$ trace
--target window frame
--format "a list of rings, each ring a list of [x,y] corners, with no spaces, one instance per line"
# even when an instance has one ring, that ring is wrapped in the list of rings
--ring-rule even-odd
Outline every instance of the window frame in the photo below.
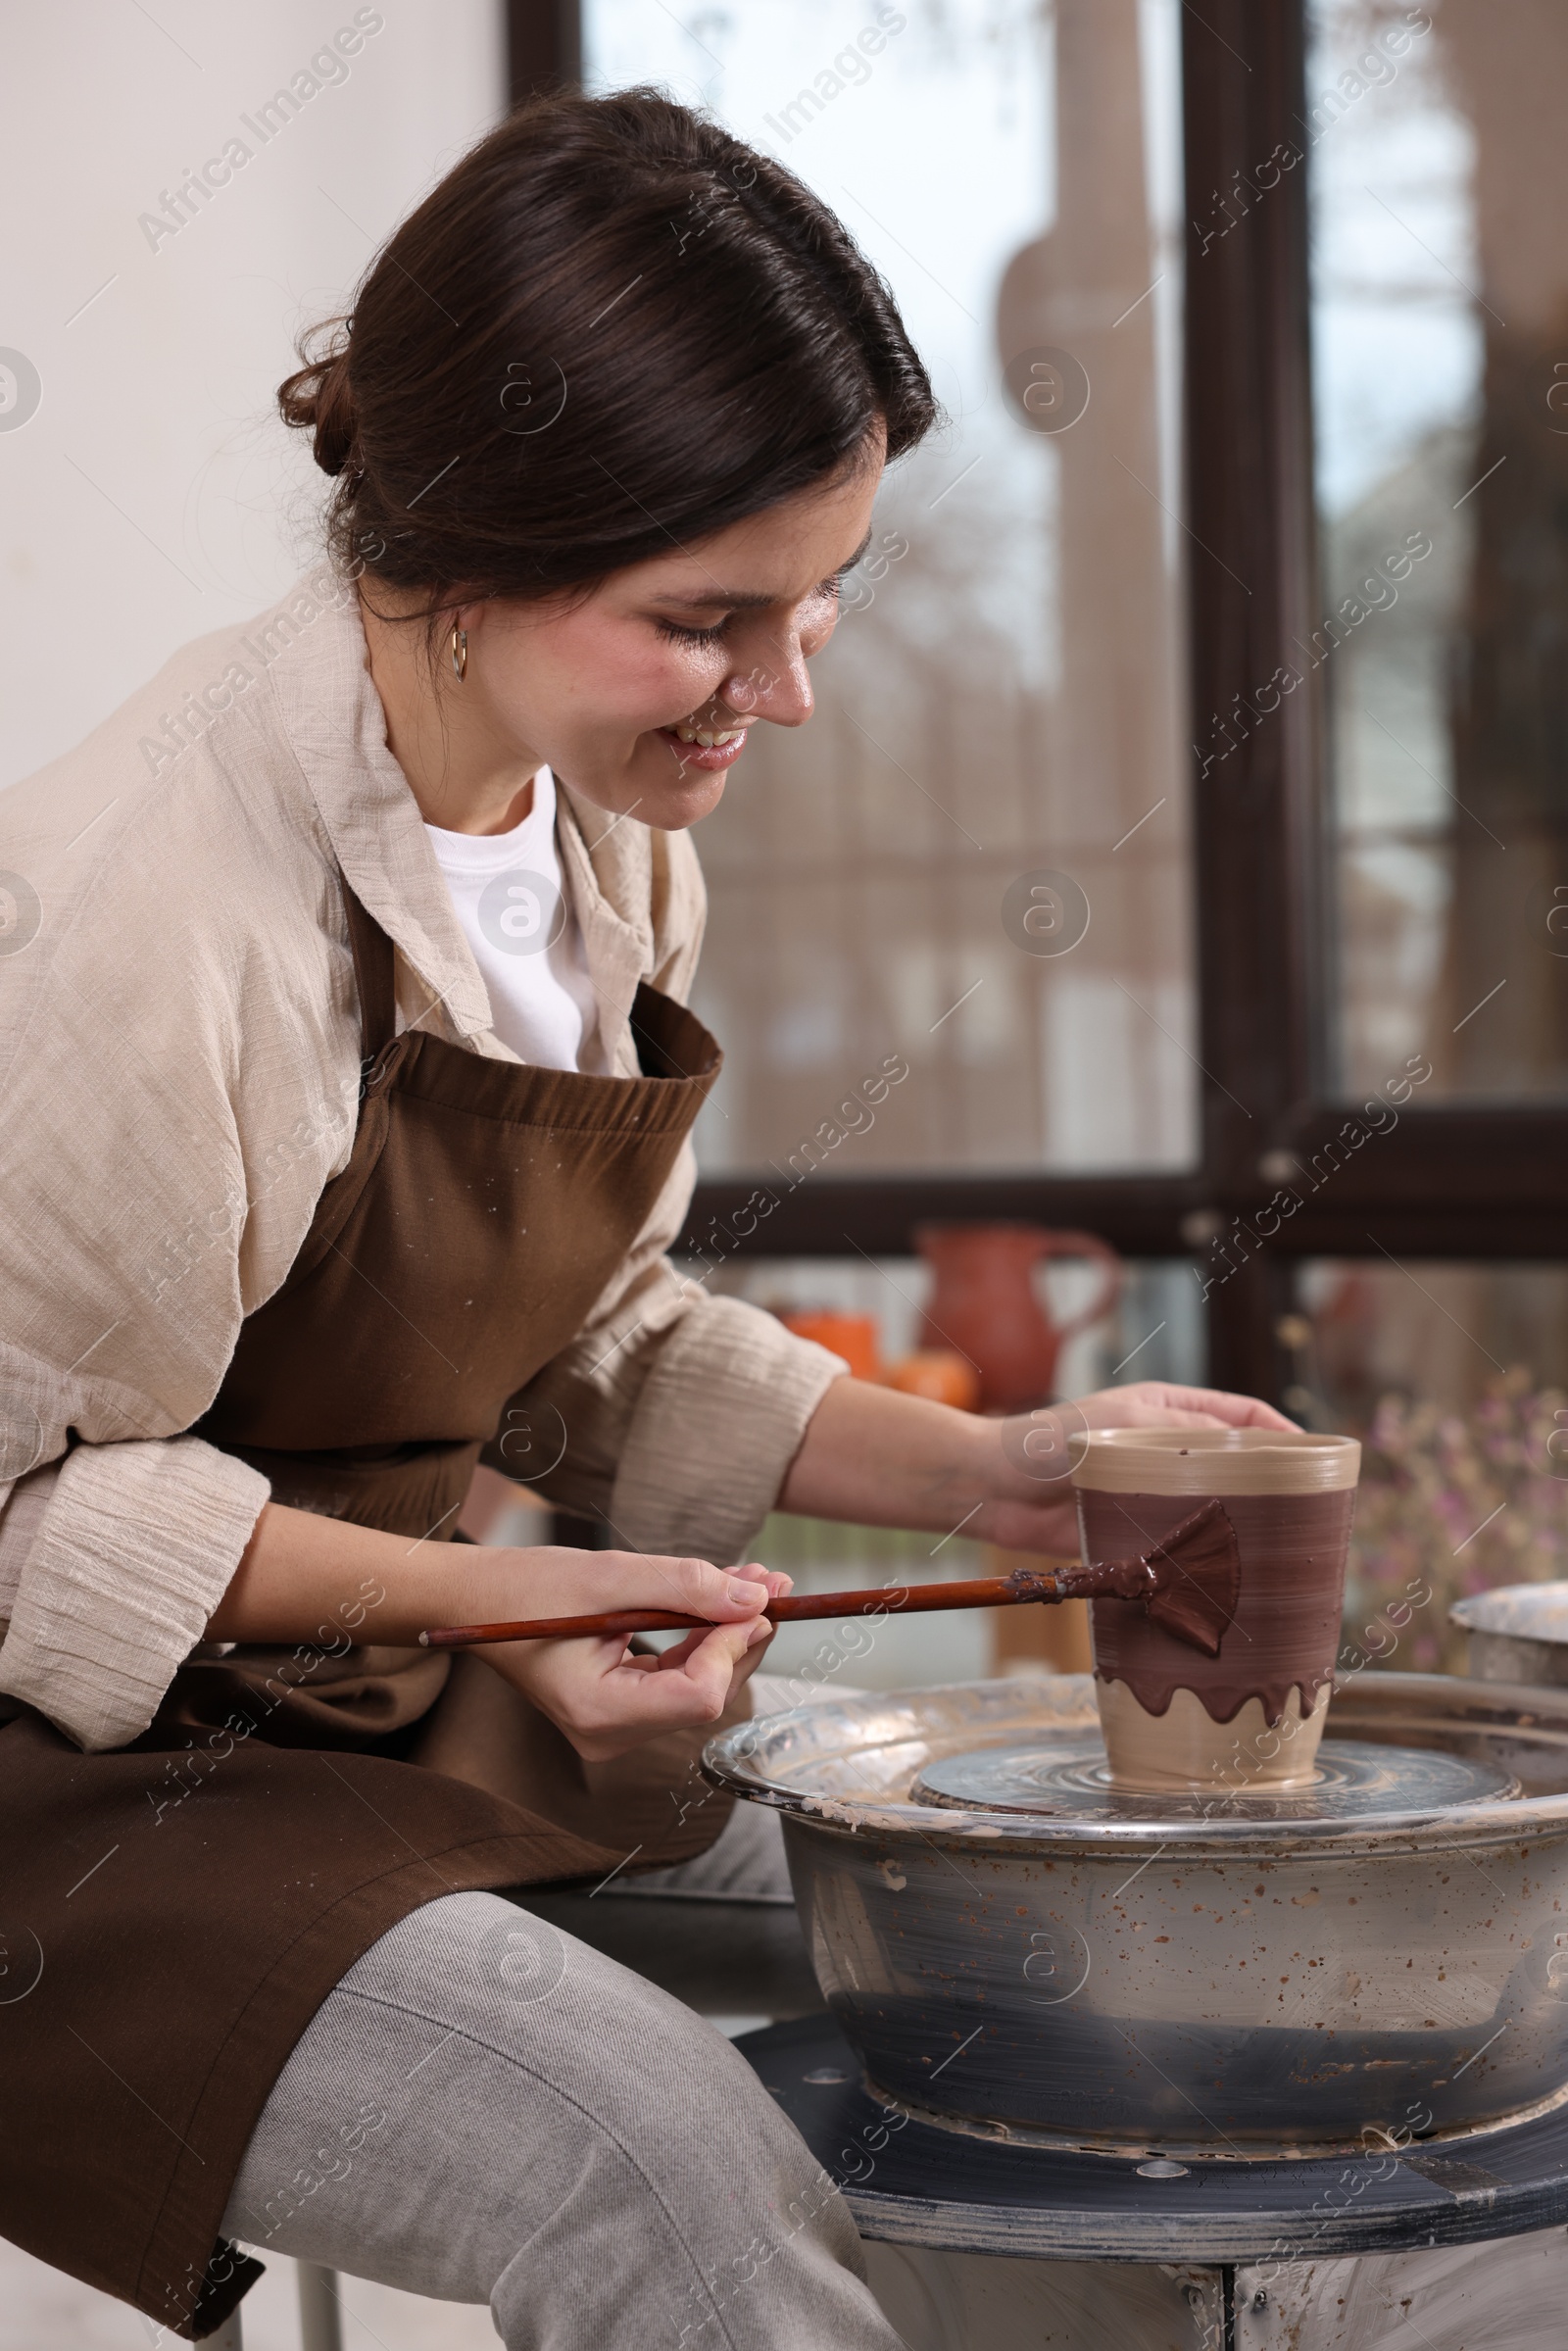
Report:
[[[1200,1273],[1217,1237],[1234,1236],[1233,1271],[1210,1285],[1205,1298],[1210,1381],[1278,1399],[1293,1375],[1276,1327],[1293,1307],[1296,1264],[1306,1257],[1524,1260],[1560,1257],[1563,1213],[1551,1156],[1568,1163],[1568,1110],[1537,1105],[1410,1107],[1268,1235],[1254,1229],[1278,1187],[1272,1154],[1309,1159],[1333,1141],[1355,1106],[1331,1090],[1328,806],[1322,679],[1314,672],[1220,762],[1193,754],[1201,1156],[1193,1169],[1141,1175],[951,1174],[828,1178],[791,1194],[752,1241],[731,1237],[737,1255],[912,1255],[915,1225],[938,1220],[1018,1219],[1095,1231],[1129,1257],[1192,1257]],[[1247,189],[1277,152],[1298,150],[1305,110],[1305,0],[1183,0],[1183,137],[1188,205],[1184,356],[1190,677],[1195,735],[1265,685],[1318,612],[1311,394],[1307,157],[1214,237],[1194,220],[1193,191]],[[581,79],[580,0],[508,0],[511,100]],[[728,1175],[698,1183],[685,1236],[692,1249],[745,1207],[756,1179]]]

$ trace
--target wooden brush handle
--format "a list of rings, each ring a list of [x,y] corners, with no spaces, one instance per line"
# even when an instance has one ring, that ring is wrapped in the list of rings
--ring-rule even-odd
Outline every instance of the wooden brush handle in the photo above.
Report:
[[[774,1624],[893,1612],[904,1613],[1012,1605],[1108,1593],[1137,1597],[1152,1584],[1151,1571],[1142,1561],[1121,1561],[1051,1572],[1018,1570],[1005,1577],[790,1596],[771,1600],[763,1612]],[[669,1610],[631,1608],[566,1617],[436,1629],[420,1634],[421,1646],[452,1648],[512,1641],[619,1635],[665,1630],[713,1630],[713,1621]]]

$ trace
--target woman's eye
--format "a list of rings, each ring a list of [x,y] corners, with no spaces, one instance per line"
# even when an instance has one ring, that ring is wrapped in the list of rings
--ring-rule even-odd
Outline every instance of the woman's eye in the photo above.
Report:
[[[686,626],[664,618],[657,618],[655,624],[658,632],[668,641],[686,645],[702,647],[714,645],[722,641],[728,621],[706,628]]]

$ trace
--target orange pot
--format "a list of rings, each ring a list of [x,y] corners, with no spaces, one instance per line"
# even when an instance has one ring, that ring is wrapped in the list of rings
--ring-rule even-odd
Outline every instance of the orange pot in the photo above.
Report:
[[[882,1379],[879,1328],[875,1317],[825,1309],[789,1311],[781,1316],[786,1327],[800,1336],[812,1341],[846,1359],[854,1376],[872,1382]]]
[[[1120,1294],[1124,1268],[1115,1251],[1093,1235],[1011,1223],[922,1225],[914,1234],[917,1249],[933,1270],[934,1283],[920,1339],[927,1347],[955,1347],[978,1368],[984,1409],[1010,1413],[1045,1403],[1053,1394],[1058,1353],[1065,1341],[1109,1313]],[[1074,1317],[1056,1323],[1036,1295],[1032,1278],[1034,1266],[1053,1257],[1087,1259],[1100,1267],[1100,1288],[1090,1304]]]
[[[945,1403],[965,1411],[977,1411],[980,1400],[980,1380],[978,1370],[956,1350],[927,1348],[918,1350],[895,1364],[886,1375],[886,1384],[891,1388]]]

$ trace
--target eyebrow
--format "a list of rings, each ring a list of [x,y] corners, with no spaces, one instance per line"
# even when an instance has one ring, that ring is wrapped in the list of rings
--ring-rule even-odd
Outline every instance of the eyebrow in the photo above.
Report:
[[[751,590],[729,590],[716,585],[710,589],[687,594],[658,593],[654,601],[686,610],[705,610],[722,607],[733,610],[767,609],[781,600],[765,592]],[[855,568],[870,545],[871,533],[869,529],[852,557],[829,577],[836,580]]]

